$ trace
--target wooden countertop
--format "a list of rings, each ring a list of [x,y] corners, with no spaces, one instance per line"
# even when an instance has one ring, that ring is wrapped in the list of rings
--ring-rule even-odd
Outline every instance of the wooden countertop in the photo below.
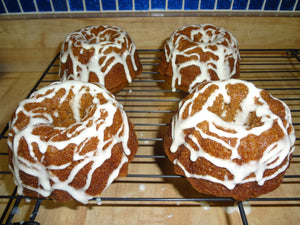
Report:
[[[116,95],[118,99],[124,106],[135,127],[139,141],[138,155],[130,166],[129,172],[132,176],[120,179],[112,184],[101,196],[102,204],[98,206],[96,201],[92,201],[87,205],[71,202],[63,204],[57,204],[49,200],[42,200],[36,220],[42,224],[171,224],[243,224],[237,207],[232,207],[234,202],[226,201],[199,201],[207,196],[196,192],[184,178],[171,177],[174,173],[171,163],[164,156],[161,139],[166,131],[170,116],[184,94],[160,91],[167,89],[167,85],[160,81],[161,77],[155,73],[156,65],[160,52],[154,51],[146,52],[140,51],[144,66],[144,73],[132,84]],[[63,28],[68,27],[68,31],[72,31],[75,25],[70,25],[77,22],[77,26],[94,24],[99,19],[86,19],[66,20],[0,21],[0,28],[4,34],[0,38],[0,72],[0,103],[2,107],[0,113],[0,127],[2,131],[18,103],[27,96],[30,91],[56,54],[63,37],[62,33],[68,33]],[[300,66],[296,59],[281,57],[286,52],[251,52],[243,51],[242,56],[242,69],[241,79],[252,80],[258,87],[267,88],[275,97],[284,98],[291,109],[297,137],[300,138],[300,80]],[[300,177],[287,177],[280,187],[273,192],[263,196],[266,200],[249,201],[245,203],[244,209],[248,212],[247,217],[249,224],[298,224],[300,220]],[[272,45],[276,48],[293,48],[300,47],[294,38],[299,36],[299,20],[295,19],[289,21],[285,18],[266,18],[265,24],[271,24],[271,19],[282,25],[276,30],[285,30],[282,26],[286,26],[287,35],[282,35],[274,40],[268,39],[249,33],[251,43],[246,43],[246,34],[239,33],[236,26],[247,21],[245,18],[226,18],[222,21],[208,17],[205,21],[227,25],[231,20],[232,27],[245,48],[267,48],[272,47],[269,42],[278,43],[284,39],[291,39],[291,45]],[[126,26],[132,33],[141,49],[158,49],[161,44],[157,39],[166,39],[172,29],[181,24],[192,24],[199,20],[204,21],[204,18],[164,18],[163,26],[171,25],[167,32],[154,32],[140,33],[127,23],[134,23],[132,18],[114,19],[103,19],[102,23],[109,21]],[[33,24],[43,31],[38,31],[39,35],[29,35],[33,39],[45,34],[47,29],[41,26],[46,23],[51,25],[49,40],[47,37],[36,40],[36,46],[48,46],[43,50],[39,47],[33,49],[33,43],[25,40],[29,47],[18,44],[6,61],[3,54],[8,52],[13,46],[13,41],[9,40],[10,27],[21,29],[22,25],[27,29],[18,32],[25,34],[32,32],[34,28],[28,28]],[[19,210],[12,220],[16,222],[29,220],[37,200],[20,200]],[[0,190],[1,196],[7,196],[12,194],[14,186],[11,174],[1,174]],[[1,171],[7,171],[6,138],[0,140],[0,149]],[[51,66],[41,85],[46,85],[57,78],[58,65],[55,61],[55,66]],[[286,175],[300,175],[300,164],[299,157],[293,157],[291,166]],[[2,197],[0,204],[0,213],[4,211],[8,198]],[[248,18],[251,27],[264,18]],[[272,197],[277,198],[297,198],[299,201],[287,201],[278,199],[271,201]],[[300,143],[297,139],[295,155],[300,155]],[[58,36],[54,37],[54,25],[59,26]],[[139,18],[147,24],[151,24],[149,18]],[[153,44],[148,40],[142,42],[147,37],[153,37]],[[27,53],[17,55],[17,50],[23,50]],[[3,41],[7,42],[9,47],[3,47]],[[37,62],[28,62],[42,56]],[[122,199],[115,202],[111,197]],[[264,61],[264,65],[253,65]],[[274,70],[283,72],[268,73]],[[271,57],[266,58],[262,57],[266,54]],[[152,175],[149,177],[134,175]],[[164,178],[160,175],[172,175]],[[228,213],[229,209],[235,212]],[[292,26],[294,30],[292,36]],[[156,198],[165,200],[160,201]],[[12,39],[16,38],[14,34]]]
[[[219,27],[223,27],[232,33],[237,39],[241,49],[261,48],[265,49],[272,48],[300,48],[299,44],[300,36],[300,17],[162,17],[126,17],[124,18],[84,18],[62,19],[42,19],[20,20],[0,20],[0,72],[30,72],[34,71],[41,72],[48,66],[48,60],[54,57],[59,50],[62,42],[66,34],[72,32],[85,26],[101,24],[116,25],[121,27],[128,32],[135,43],[138,49],[157,49],[162,48],[164,42],[173,31],[184,25],[191,24],[197,24],[212,23]]]

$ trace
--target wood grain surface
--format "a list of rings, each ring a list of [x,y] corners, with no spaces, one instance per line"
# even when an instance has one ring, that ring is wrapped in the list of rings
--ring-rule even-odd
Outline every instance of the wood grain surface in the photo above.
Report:
[[[60,46],[66,34],[72,32],[85,26],[102,24],[115,25],[119,26],[128,32],[136,44],[138,49],[157,49],[162,48],[163,43],[173,31],[184,25],[191,24],[196,24],[211,23],[224,28],[232,32],[239,42],[239,48],[299,48],[300,32],[300,17],[162,17],[127,17],[123,18],[83,18],[61,19],[43,19],[21,20],[0,20],[0,72],[29,72],[33,71],[42,72],[47,65],[49,59],[53,58],[60,48]]]

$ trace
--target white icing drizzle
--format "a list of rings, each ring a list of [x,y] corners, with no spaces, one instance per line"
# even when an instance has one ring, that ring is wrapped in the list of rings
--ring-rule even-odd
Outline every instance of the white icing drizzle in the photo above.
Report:
[[[210,209],[210,207],[209,203],[205,201],[201,201],[200,204],[205,211],[206,209],[206,211]]]
[[[260,94],[262,90],[255,87],[252,83],[233,79],[225,81],[217,81],[208,83],[201,89],[195,88],[190,99],[179,103],[178,113],[174,115],[171,122],[172,126],[172,134],[173,141],[169,151],[176,153],[180,145],[184,145],[190,152],[190,159],[193,163],[201,156],[218,167],[225,168],[235,177],[231,180],[228,179],[222,180],[209,175],[192,174],[181,164],[179,160],[175,159],[173,163],[179,166],[184,172],[186,177],[192,178],[203,179],[222,184],[231,190],[238,184],[247,182],[256,181],[259,185],[263,185],[265,181],[272,179],[282,172],[286,170],[289,164],[289,159],[286,164],[276,171],[268,176],[264,176],[264,171],[268,169],[276,168],[287,158],[294,152],[295,134],[292,125],[291,113],[287,105],[283,102],[285,109],[285,119],[288,123],[284,126],[280,117],[272,113],[267,102],[263,100]],[[282,139],[268,146],[261,158],[257,161],[253,160],[241,165],[236,164],[233,159],[241,159],[238,150],[241,139],[251,134],[258,135],[271,128],[276,121],[279,125],[284,135]],[[226,84],[238,84],[239,82],[248,87],[248,94],[240,104],[241,110],[235,117],[235,122],[227,122],[209,110],[208,108],[213,105],[217,96],[222,95],[226,103],[231,101],[230,97],[227,93]],[[210,139],[226,147],[231,153],[231,159],[222,159],[211,155],[202,148],[193,134],[190,134],[188,138],[194,142],[196,149],[185,141],[184,129],[194,128],[205,139]],[[191,111],[196,98],[212,85],[217,85],[219,88],[212,93],[202,107],[202,109],[194,114],[184,119],[182,117],[182,113],[186,110]],[[203,132],[197,125],[203,121],[207,121],[209,125],[209,131],[216,134],[221,137],[236,138],[237,142],[235,147],[213,136]],[[251,112],[255,112],[257,117],[261,117],[262,125],[250,129],[247,125],[248,117]],[[228,129],[236,131],[235,133],[223,131],[219,128]],[[255,98],[263,104],[255,104]],[[251,173],[255,173],[255,177],[248,177]],[[291,126],[291,132],[286,131]]]
[[[208,71],[211,70],[215,71],[220,81],[221,80],[226,80],[236,74],[236,66],[237,62],[240,57],[237,45],[237,40],[231,33],[222,28],[218,28],[210,24],[203,24],[201,25],[186,25],[175,31],[170,37],[164,46],[164,50],[167,63],[171,64],[173,73],[172,78],[172,89],[174,92],[176,83],[181,86],[181,70],[192,65],[198,67],[201,72],[189,86],[189,92],[197,84],[206,81],[212,80]],[[194,49],[200,48],[204,53],[212,53],[218,57],[217,61],[212,58],[205,62],[201,62],[202,59],[200,55],[194,52]],[[179,43],[184,40],[197,44],[194,46],[189,48],[183,49]],[[196,59],[191,59],[180,64],[177,60],[180,57],[196,57]],[[179,33],[189,27],[193,28],[190,34],[187,36]],[[228,58],[233,56],[234,60],[233,70],[231,71]],[[201,39],[198,41],[194,39],[200,34],[202,35]],[[216,50],[209,49],[209,46],[213,46],[217,48]],[[231,40],[226,39],[225,34],[229,35]],[[211,25],[213,28],[204,29],[204,28]],[[224,46],[222,42],[226,42],[229,46]],[[212,36],[207,35],[211,32]],[[170,49],[169,53],[167,49]]]
[[[222,207],[227,214],[231,214],[235,212],[239,212],[238,202],[237,204],[236,200],[233,205],[234,206],[226,206]],[[245,201],[243,202],[242,202],[246,215],[249,215],[250,214],[252,209],[251,210],[251,206],[249,202]]]
[[[102,202],[101,198],[97,197],[96,200],[96,204],[100,206],[101,204],[102,206]]]
[[[105,77],[114,66],[119,63],[123,65],[127,80],[131,84],[132,80],[128,66],[126,62],[126,59],[129,55],[135,72],[138,69],[134,58],[134,54],[136,51],[136,46],[131,40],[127,32],[116,26],[100,25],[105,29],[96,34],[90,32],[94,29],[97,29],[101,26],[92,26],[86,27],[80,30],[67,35],[61,49],[60,63],[66,63],[69,56],[72,60],[73,74],[70,74],[70,71],[65,70],[63,74],[61,74],[61,65],[59,73],[62,81],[70,79],[79,80],[87,82],[89,81],[89,76],[90,72],[94,72],[97,76],[99,80],[99,83],[105,86]],[[79,62],[77,57],[73,54],[73,46],[80,49],[80,54],[84,54],[84,50],[94,49],[94,54],[86,64]],[[100,65],[99,59],[105,55],[105,60]],[[68,45],[67,50],[63,49],[66,43]],[[118,49],[122,51],[117,52],[113,49]],[[108,49],[112,50],[109,54],[107,51]],[[108,67],[103,71],[102,71],[106,65]],[[111,36],[108,31],[113,32]]]
[[[121,168],[127,161],[132,149],[128,149],[129,129],[129,122],[122,105],[118,103],[114,97],[102,86],[91,83],[87,83],[80,81],[66,81],[64,82],[56,82],[33,93],[30,98],[22,101],[16,111],[16,117],[10,121],[10,129],[8,141],[9,148],[12,152],[12,165],[10,168],[14,176],[14,180],[18,188],[18,194],[22,195],[24,187],[34,191],[46,197],[51,195],[54,190],[62,190],[67,192],[76,200],[86,204],[93,196],[88,195],[85,191],[90,187],[91,181],[94,171],[110,158],[112,149],[115,144],[121,143],[124,151],[121,161],[118,167],[109,177],[106,188],[118,177]],[[70,139],[63,141],[55,141],[56,135],[48,141],[41,140],[41,136],[32,133],[33,129],[42,126],[52,126],[53,119],[51,115],[45,113],[41,114],[35,109],[28,111],[23,106],[32,103],[41,102],[46,99],[50,99],[62,89],[67,90],[55,109],[66,100],[66,97],[71,90],[76,96],[69,104],[75,116],[76,122],[68,127],[52,127],[59,132],[58,136],[62,133],[67,133]],[[74,151],[73,156],[73,161],[60,165],[45,165],[44,157],[39,161],[33,150],[33,143],[38,144],[40,153],[45,154],[50,145],[62,151],[70,144],[74,144],[77,146]],[[91,118],[80,118],[80,104],[81,98],[85,93],[89,93],[93,98],[93,102],[96,109]],[[80,189],[74,189],[70,184],[84,166],[89,163],[93,163],[87,175],[85,186]],[[122,124],[117,133],[104,142],[104,134],[105,129],[113,124],[114,115],[118,109],[121,113]],[[38,178],[39,185],[38,189],[29,185],[25,185],[20,177],[20,171]],[[28,145],[28,150],[30,155],[35,162],[33,163],[18,154],[20,139],[24,139]],[[64,170],[75,163],[78,163],[72,170],[69,176],[65,181],[61,181],[52,171]],[[20,112],[23,112],[30,119],[30,123],[25,127],[20,130],[15,126]],[[96,150],[84,153],[82,151],[86,143],[92,138],[97,138],[99,142]],[[97,96],[98,94],[102,94],[107,101],[106,103],[101,103]],[[107,111],[107,117],[103,118],[100,115]],[[53,116],[56,117],[58,113],[54,111]],[[50,90],[54,90],[49,94],[45,93]],[[74,126],[78,126],[75,130],[71,131]],[[104,145],[107,149],[103,150]],[[54,182],[51,185],[50,181]]]
[[[139,184],[139,190],[142,192],[146,190],[146,188],[145,184]]]

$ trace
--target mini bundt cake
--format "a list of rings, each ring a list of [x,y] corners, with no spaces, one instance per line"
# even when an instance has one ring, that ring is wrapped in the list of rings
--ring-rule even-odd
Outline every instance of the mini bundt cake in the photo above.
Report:
[[[222,80],[226,80],[230,78],[239,78],[239,63],[240,57],[236,38],[229,32],[222,28],[217,28],[216,26],[209,24],[204,24],[202,25],[186,25],[175,31],[165,43],[164,48],[158,68],[159,72],[163,75],[165,75],[165,79],[172,87],[173,92],[176,88],[183,91],[188,92],[197,84],[205,81]]]
[[[48,197],[58,202],[62,202],[74,199],[85,204],[93,197],[99,195],[119,176],[127,176],[127,166],[132,160],[137,150],[137,140],[133,127],[123,109],[122,105],[118,103],[112,94],[99,84],[88,83],[80,81],[66,81],[54,83],[35,92],[27,99],[22,101],[15,111],[9,124],[8,143],[9,151],[9,163],[17,188],[18,194],[33,197]]]
[[[275,190],[280,184],[286,170],[289,166],[292,154],[294,150],[295,136],[290,110],[285,103],[273,97],[266,91],[255,87],[253,83],[232,79],[225,81],[213,81],[200,84],[185,98],[181,101],[176,112],[172,118],[168,133],[164,140],[164,146],[167,156],[174,164],[176,173],[185,176],[195,189],[202,193],[223,197],[231,197],[237,200],[242,201]]]
[[[87,82],[98,82],[106,87],[106,89],[113,93],[117,92],[132,82],[132,80],[142,72],[142,67],[135,45],[127,32],[116,26],[100,25],[102,26],[92,26],[83,28],[67,35],[61,47],[60,60],[60,69],[59,73],[62,81],[69,80],[79,80]]]

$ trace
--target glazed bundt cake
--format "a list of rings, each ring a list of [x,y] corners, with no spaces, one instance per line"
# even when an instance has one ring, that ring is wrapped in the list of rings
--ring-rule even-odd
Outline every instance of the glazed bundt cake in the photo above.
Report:
[[[223,28],[219,28],[210,24],[203,24],[201,25],[186,25],[175,31],[165,43],[160,63],[158,69],[161,74],[165,75],[165,80],[171,85],[173,92],[176,88],[188,92],[195,86],[195,85],[205,81],[222,80],[239,77],[239,63],[240,57],[236,39],[232,34]]]
[[[102,26],[91,26],[83,28],[67,35],[62,45],[60,57],[60,69],[59,73],[62,81],[69,80],[79,80],[87,82],[98,82],[107,88],[106,89],[113,93],[117,92],[132,82],[132,80],[142,72],[142,66],[135,45],[127,32],[116,26],[100,25]]]
[[[27,99],[22,101],[15,111],[9,124],[8,143],[9,151],[9,163],[17,188],[18,194],[33,197],[48,197],[58,202],[62,202],[74,199],[85,204],[93,197],[100,195],[118,176],[127,176],[127,168],[136,153],[138,145],[135,133],[121,104],[117,102],[114,96],[99,84],[88,83],[80,81],[66,81],[54,83],[35,92]]]
[[[225,81],[213,81],[200,84],[185,98],[181,101],[170,123],[169,131],[164,140],[164,146],[167,156],[173,163],[177,174],[185,176],[195,189],[202,193],[223,197],[231,197],[237,200],[242,201],[274,190],[279,186],[288,167],[295,147],[295,135],[290,110],[284,102],[273,97],[266,91],[255,87],[253,83],[232,79]]]

